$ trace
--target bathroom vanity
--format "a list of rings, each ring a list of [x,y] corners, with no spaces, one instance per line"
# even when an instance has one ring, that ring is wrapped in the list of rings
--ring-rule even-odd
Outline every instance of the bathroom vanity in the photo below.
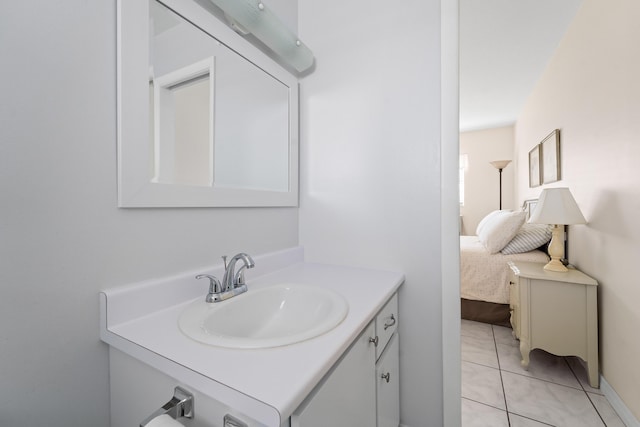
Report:
[[[405,279],[401,273],[348,267],[305,263],[302,247],[255,257],[255,268],[246,272],[247,292],[235,298],[240,299],[271,287],[286,284],[325,289],[341,296],[347,302],[348,312],[339,324],[321,335],[292,344],[261,348],[237,348],[217,346],[196,341],[181,331],[178,322],[184,310],[206,296],[206,284],[194,279],[197,274],[206,273],[222,277],[222,266],[108,290],[101,293],[101,339],[110,346],[111,419],[113,426],[137,425],[171,398],[175,386],[180,386],[194,394],[195,417],[183,424],[200,427],[225,426],[223,419],[228,414],[248,426],[281,426],[304,427],[334,425],[398,426],[399,422],[398,300],[396,292]]]
[[[398,338],[396,333],[398,313],[397,295],[394,295],[380,311],[322,381],[293,414],[291,418],[291,427],[357,426],[399,427],[399,357]]]

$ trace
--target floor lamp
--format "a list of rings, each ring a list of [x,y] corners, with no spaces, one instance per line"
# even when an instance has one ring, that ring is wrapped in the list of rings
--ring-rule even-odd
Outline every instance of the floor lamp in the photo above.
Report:
[[[497,160],[499,161],[494,161],[488,162],[497,169],[498,169],[499,173],[499,209],[502,210],[502,172],[505,167],[512,161],[510,160]]]

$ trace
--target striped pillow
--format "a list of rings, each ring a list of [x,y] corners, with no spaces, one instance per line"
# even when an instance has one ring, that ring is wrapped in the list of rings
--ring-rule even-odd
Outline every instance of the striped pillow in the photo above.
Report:
[[[525,223],[520,229],[509,243],[500,251],[504,254],[514,254],[527,252],[536,249],[550,241],[552,236],[551,226],[544,224],[533,224]]]

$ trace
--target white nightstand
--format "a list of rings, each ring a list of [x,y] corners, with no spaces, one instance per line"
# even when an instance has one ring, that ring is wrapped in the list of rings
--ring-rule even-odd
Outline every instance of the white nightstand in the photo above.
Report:
[[[599,387],[598,362],[598,325],[597,302],[597,281],[575,269],[570,269],[567,273],[543,271],[544,263],[516,262],[509,262],[511,270],[510,289],[511,322],[516,338],[520,339],[521,365],[528,370],[529,354],[532,349],[539,348],[559,356],[575,355],[587,362],[589,382],[592,387]]]

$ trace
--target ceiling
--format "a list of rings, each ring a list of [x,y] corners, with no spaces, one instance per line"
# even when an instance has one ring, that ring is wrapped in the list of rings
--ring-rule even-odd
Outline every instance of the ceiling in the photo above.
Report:
[[[560,42],[583,0],[460,0],[460,131],[484,129],[514,124],[526,100]]]

